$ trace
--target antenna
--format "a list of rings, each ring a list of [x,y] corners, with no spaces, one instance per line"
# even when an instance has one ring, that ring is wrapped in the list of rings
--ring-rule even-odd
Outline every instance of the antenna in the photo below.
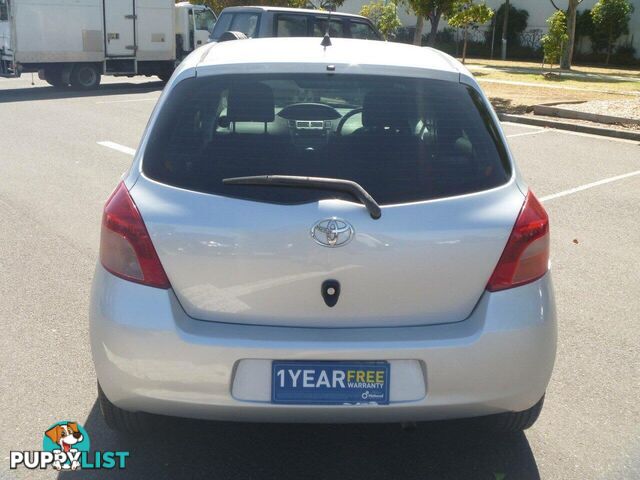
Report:
[[[329,34],[332,9],[331,9],[333,5],[330,5],[327,19],[327,23],[325,31],[325,33],[321,42],[321,46],[325,48],[332,45],[331,39]]]

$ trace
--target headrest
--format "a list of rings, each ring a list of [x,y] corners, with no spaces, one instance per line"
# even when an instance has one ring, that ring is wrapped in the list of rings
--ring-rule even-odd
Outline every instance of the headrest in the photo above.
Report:
[[[257,82],[242,82],[233,86],[230,90],[228,98],[227,111],[227,116],[230,122],[272,122],[274,119],[274,113],[275,107],[273,90],[268,86],[263,83]]]
[[[363,102],[362,123],[364,127],[377,127],[408,128],[415,108],[411,101],[409,93],[402,90],[382,89],[369,91],[365,96]]]

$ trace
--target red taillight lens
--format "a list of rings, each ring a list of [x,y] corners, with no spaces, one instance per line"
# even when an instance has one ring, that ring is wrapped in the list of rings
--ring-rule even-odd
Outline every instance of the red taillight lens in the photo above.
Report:
[[[100,250],[100,260],[105,269],[118,276],[127,280],[158,288],[169,288],[170,284],[156,252],[142,218],[125,185],[121,182],[107,201],[103,213]]]
[[[549,224],[548,215],[533,193],[529,191],[514,227],[500,259],[487,285],[488,291],[498,291],[530,283],[544,275],[548,271],[549,253]]]

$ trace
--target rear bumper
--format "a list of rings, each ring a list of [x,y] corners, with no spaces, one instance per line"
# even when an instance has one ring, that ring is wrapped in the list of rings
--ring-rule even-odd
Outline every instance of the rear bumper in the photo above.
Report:
[[[551,376],[556,350],[556,315],[550,275],[526,286],[495,293],[486,292],[468,319],[459,323],[416,327],[326,329],[235,325],[194,320],[186,315],[172,291],[150,288],[124,281],[110,274],[98,265],[94,280],[90,313],[92,350],[97,375],[105,394],[116,405],[127,410],[205,419],[271,422],[375,422],[414,421],[471,417],[510,411],[522,411],[532,406],[542,397]],[[424,385],[407,396],[393,389],[394,380],[393,369],[391,378],[392,392],[390,405],[329,406],[294,406],[274,405],[268,402],[269,368],[271,359],[324,360],[387,360],[401,370],[405,364],[419,365],[417,383]],[[240,376],[249,388],[237,389]]]

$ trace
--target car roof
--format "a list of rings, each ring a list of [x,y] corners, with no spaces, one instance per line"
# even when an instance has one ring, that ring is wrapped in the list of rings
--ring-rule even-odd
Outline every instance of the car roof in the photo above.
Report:
[[[459,81],[461,75],[472,78],[471,74],[458,61],[441,51],[430,48],[383,41],[336,38],[331,39],[332,45],[325,48],[321,44],[321,37],[300,37],[298,38],[261,38],[229,41],[211,44],[203,47],[194,53],[198,56],[182,63],[182,68],[194,68],[203,74],[228,73],[290,72],[295,71],[310,73],[320,68],[325,72],[328,65],[341,66],[335,71],[352,73],[393,74],[407,73],[407,69],[413,69],[418,75]]]
[[[249,11],[247,12],[267,11],[301,13],[319,15],[328,15],[344,17],[352,17],[361,19],[365,19],[367,18],[359,15],[342,12],[331,12],[324,10],[320,10],[296,8],[285,7],[267,6],[233,6],[224,8],[220,13]]]

